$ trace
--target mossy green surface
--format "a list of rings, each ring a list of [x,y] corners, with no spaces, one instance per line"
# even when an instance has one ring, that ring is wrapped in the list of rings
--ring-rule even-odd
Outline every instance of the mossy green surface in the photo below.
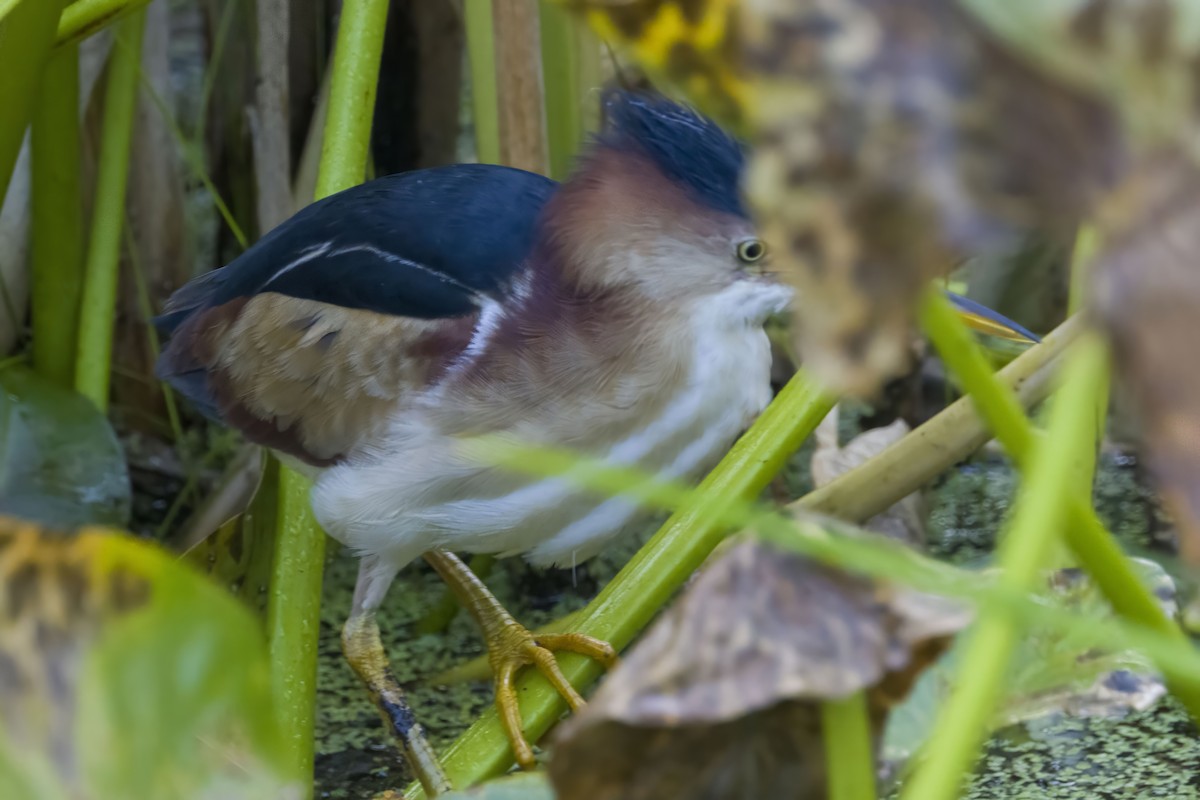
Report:
[[[1183,800],[1200,797],[1200,737],[1184,710],[1168,699],[1151,708],[1119,718],[1090,718],[1049,717],[1002,731],[986,745],[975,777],[963,800],[1149,800],[1156,797]]]

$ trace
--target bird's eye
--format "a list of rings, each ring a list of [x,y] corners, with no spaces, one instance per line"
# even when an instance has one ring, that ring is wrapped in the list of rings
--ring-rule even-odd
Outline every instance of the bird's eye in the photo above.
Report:
[[[757,239],[748,239],[741,242],[737,245],[737,256],[742,262],[749,263],[759,262],[766,255],[766,248],[763,242]]]

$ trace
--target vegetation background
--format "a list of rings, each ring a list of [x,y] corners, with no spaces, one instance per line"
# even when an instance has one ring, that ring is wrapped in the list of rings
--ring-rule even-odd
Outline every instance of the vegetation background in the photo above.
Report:
[[[13,797],[112,796],[305,796],[352,797],[403,787],[407,777],[337,650],[353,569],[308,520],[304,486],[229,432],[206,423],[152,377],[158,342],[148,321],[174,287],[229,260],[311,199],[377,175],[459,161],[503,162],[563,178],[583,137],[599,123],[598,87],[618,74],[640,81],[639,66],[702,103],[706,98],[664,65],[660,39],[705,48],[700,28],[662,23],[676,3],[635,2],[630,13],[662,25],[613,27],[620,13],[589,17],[623,59],[563,5],[531,0],[0,0],[0,353],[0,512],[60,531],[105,524],[162,545],[216,580],[207,582],[144,544],[95,531],[59,538],[19,522],[5,523],[0,558],[7,589],[0,610],[0,698],[7,702],[0,752],[0,794]],[[841,402],[839,415],[801,448],[835,400],[795,367],[785,331],[779,333],[779,400],[695,496],[657,485],[647,489],[665,524],[574,573],[538,573],[515,561],[474,563],[506,605],[530,626],[558,623],[575,611],[591,633],[629,644],[729,532],[753,521],[763,539],[892,586],[895,581],[977,602],[984,621],[929,668],[883,727],[872,678],[849,688],[776,697],[789,728],[814,728],[792,763],[814,764],[814,787],[837,800],[875,796],[873,746],[881,757],[879,792],[914,797],[1200,797],[1196,655],[1172,618],[1193,615],[1191,568],[1144,463],[1145,438],[1119,393],[1103,437],[1091,423],[1109,396],[1104,348],[1067,324],[994,377],[975,344],[927,304],[920,319],[938,352],[882,403]],[[426,570],[416,567],[391,596],[382,622],[400,675],[455,777],[466,783],[493,777],[508,766],[477,665],[451,670],[480,651],[475,634]],[[1039,331],[1052,331],[1079,307],[1089,229],[1076,219],[1042,227],[1014,252],[972,259],[953,277],[975,297]],[[496,788],[518,797],[596,797],[622,788],[565,779],[562,773],[628,775],[652,798],[671,750],[632,766],[582,724],[551,753],[554,790],[541,778]],[[762,522],[745,506],[766,497],[921,541],[929,558],[808,522]],[[552,694],[533,676],[523,683],[528,728],[545,732],[560,714]],[[695,723],[713,734],[687,751],[738,768],[725,718]],[[1023,412],[1049,395],[1065,351],[1073,367],[1037,438]],[[895,420],[929,424],[932,447],[869,437]],[[780,735],[757,709],[733,709],[751,744]],[[598,701],[595,719],[630,737],[637,711]],[[968,402],[950,403],[961,389],[971,393],[998,442],[967,458],[989,438]],[[70,646],[30,639],[29,619],[49,624]],[[103,769],[87,757],[86,741],[116,741]],[[627,492],[634,477],[596,474],[598,484]],[[994,588],[977,573],[998,564],[1007,576]],[[720,660],[699,642],[683,661]],[[986,731],[990,732],[969,785],[960,787]],[[671,614],[704,605],[686,593]],[[595,680],[581,663],[568,662],[570,676]],[[562,468],[548,452],[536,469]],[[832,665],[857,676],[857,662]],[[66,692],[50,678],[70,674]]]

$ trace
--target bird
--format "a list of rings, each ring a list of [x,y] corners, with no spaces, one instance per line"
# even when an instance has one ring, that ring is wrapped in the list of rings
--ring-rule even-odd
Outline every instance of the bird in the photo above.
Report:
[[[576,651],[611,666],[617,656],[609,644],[576,633],[536,637],[513,619],[455,553],[521,554],[535,566],[574,567],[646,518],[630,498],[604,496],[563,479],[520,474],[479,457],[476,445],[491,438],[537,447],[568,448],[604,462],[678,480],[696,479],[715,463],[771,400],[771,349],[763,324],[788,310],[793,290],[777,277],[739,188],[746,155],[743,144],[701,113],[653,91],[613,88],[603,93],[604,124],[583,149],[565,182],[501,165],[455,164],[380,177],[307,206],[228,264],[188,283],[171,296],[156,324],[169,336],[156,373],[207,415],[237,429],[312,479],[312,509],[323,528],[361,558],[353,605],[342,634],[345,656],[369,690],[427,791],[449,786],[387,666],[375,615],[398,571],[423,556],[447,582],[482,629],[494,671],[498,712],[522,768],[535,763],[522,729],[512,678],[522,666],[536,665],[575,710],[584,702],[557,668],[554,651]]]

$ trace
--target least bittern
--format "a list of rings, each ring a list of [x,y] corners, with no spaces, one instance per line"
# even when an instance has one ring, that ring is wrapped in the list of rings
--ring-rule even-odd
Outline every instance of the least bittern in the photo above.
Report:
[[[489,644],[499,709],[521,766],[533,765],[533,752],[523,736],[512,680],[518,668],[533,663],[576,708],[582,701],[560,672],[551,651],[569,649],[610,663],[616,656],[607,644],[576,634],[536,638],[512,618],[450,551],[523,555],[537,565],[575,565],[644,518],[637,504],[623,497],[606,498],[566,481],[518,474],[470,456],[472,443],[488,435],[540,446],[568,447],[602,459],[679,479],[699,476],[719,458],[771,399],[769,343],[762,325],[789,304],[790,289],[773,279],[767,255],[738,192],[744,149],[712,121],[651,93],[613,92],[606,97],[607,123],[561,186],[536,174],[498,166],[462,164],[384,177],[314,203],[274,230],[228,266],[194,281],[174,294],[160,323],[172,336],[159,364],[159,374],[202,409],[285,457],[313,477],[312,506],[324,529],[362,556],[353,609],[343,633],[346,656],[369,688],[428,789],[439,790],[445,782],[388,668],[374,615],[398,570],[424,554],[478,621]]]

